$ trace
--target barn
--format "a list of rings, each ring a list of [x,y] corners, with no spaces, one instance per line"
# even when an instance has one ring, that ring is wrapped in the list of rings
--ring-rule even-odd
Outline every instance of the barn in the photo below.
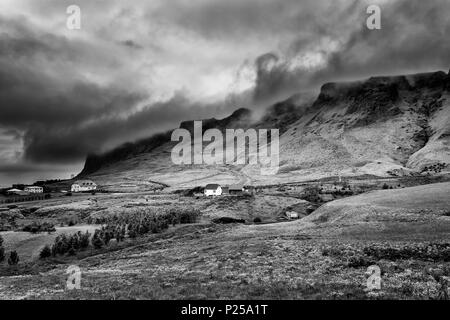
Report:
[[[222,189],[220,185],[218,184],[209,184],[205,186],[204,192],[205,196],[220,196],[222,193]]]

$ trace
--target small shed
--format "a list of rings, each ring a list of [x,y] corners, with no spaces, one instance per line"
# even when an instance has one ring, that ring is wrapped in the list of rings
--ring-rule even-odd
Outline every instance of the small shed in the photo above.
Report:
[[[7,190],[7,195],[18,196],[26,196],[30,194],[31,193],[18,189],[9,189],[11,190]]]
[[[243,185],[237,184],[233,185],[230,185],[229,188],[229,194],[242,194],[244,191],[244,189]]]
[[[299,214],[297,212],[293,211],[288,211],[287,210],[286,215],[289,219],[299,219]]]

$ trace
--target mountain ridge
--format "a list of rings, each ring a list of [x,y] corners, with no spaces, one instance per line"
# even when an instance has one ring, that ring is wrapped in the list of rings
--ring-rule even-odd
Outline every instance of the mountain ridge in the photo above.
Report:
[[[203,130],[214,128],[280,128],[280,171],[271,180],[288,182],[297,179],[317,179],[337,173],[351,176],[368,174],[384,176],[425,172],[435,164],[447,169],[450,162],[450,75],[442,71],[433,72],[407,75],[372,77],[364,80],[348,82],[331,82],[323,85],[316,99],[305,103],[294,96],[269,107],[261,118],[255,122],[249,109],[242,108],[237,110],[230,116],[219,120],[212,118],[203,121]],[[84,177],[91,175],[104,178],[114,173],[127,176],[126,172],[142,172],[144,179],[182,186],[197,185],[211,181],[236,181],[259,184],[264,184],[268,179],[260,176],[258,168],[252,165],[242,166],[171,166],[168,156],[174,143],[170,141],[171,130],[140,141],[123,145],[105,154],[88,156],[83,170],[79,176]],[[180,128],[192,130],[193,120],[180,122]],[[186,174],[190,179],[181,178]],[[197,173],[198,179],[193,178]]]

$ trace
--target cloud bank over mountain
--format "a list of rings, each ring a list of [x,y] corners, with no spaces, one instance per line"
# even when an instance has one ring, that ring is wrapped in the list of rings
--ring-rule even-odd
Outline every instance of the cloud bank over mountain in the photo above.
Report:
[[[128,3],[121,1],[76,1],[81,9],[81,30],[66,29],[66,9],[73,1],[59,1],[3,0],[0,8],[0,178],[26,167],[27,171],[49,165],[80,166],[87,153],[105,150],[123,142],[140,138],[175,126],[183,120],[226,115],[239,107],[261,108],[302,90],[315,90],[324,82],[368,77],[373,75],[414,73],[449,68],[450,3],[445,0],[428,1],[410,0],[382,1],[268,0],[226,1],[135,1]],[[374,31],[366,29],[366,9],[369,4],[379,4],[382,11],[382,29]],[[43,176],[50,176],[46,168]]]

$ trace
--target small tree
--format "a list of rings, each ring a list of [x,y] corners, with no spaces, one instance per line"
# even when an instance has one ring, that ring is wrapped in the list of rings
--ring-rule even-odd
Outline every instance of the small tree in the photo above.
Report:
[[[91,242],[95,249],[100,249],[104,244],[99,230],[96,230],[92,238]]]
[[[117,226],[114,233],[114,237],[115,237],[117,242],[120,242],[124,240],[125,236],[125,227],[118,225],[120,226]]]
[[[12,266],[13,265],[17,265],[19,261],[19,257],[16,251],[12,251],[11,250],[10,255],[8,259],[8,264]]]
[[[137,229],[138,228],[137,225],[133,224],[130,224],[128,227],[128,233],[129,237],[133,239],[134,238],[136,238],[138,234]]]
[[[50,247],[47,245],[41,250],[40,255],[40,257],[41,259],[45,259],[51,256],[52,255],[52,251]]]
[[[79,244],[80,248],[83,249],[87,248],[89,246],[90,234],[87,230],[85,233],[80,235]]]
[[[108,245],[110,241],[114,236],[113,232],[111,231],[111,227],[107,226],[108,227],[102,227],[100,234],[102,240],[104,244],[104,245]]]
[[[261,223],[262,221],[263,220],[259,217],[255,217],[253,220],[254,223]]]
[[[74,256],[76,253],[76,249],[75,251],[74,247],[70,247],[70,249],[68,251],[68,255],[70,256]]]

